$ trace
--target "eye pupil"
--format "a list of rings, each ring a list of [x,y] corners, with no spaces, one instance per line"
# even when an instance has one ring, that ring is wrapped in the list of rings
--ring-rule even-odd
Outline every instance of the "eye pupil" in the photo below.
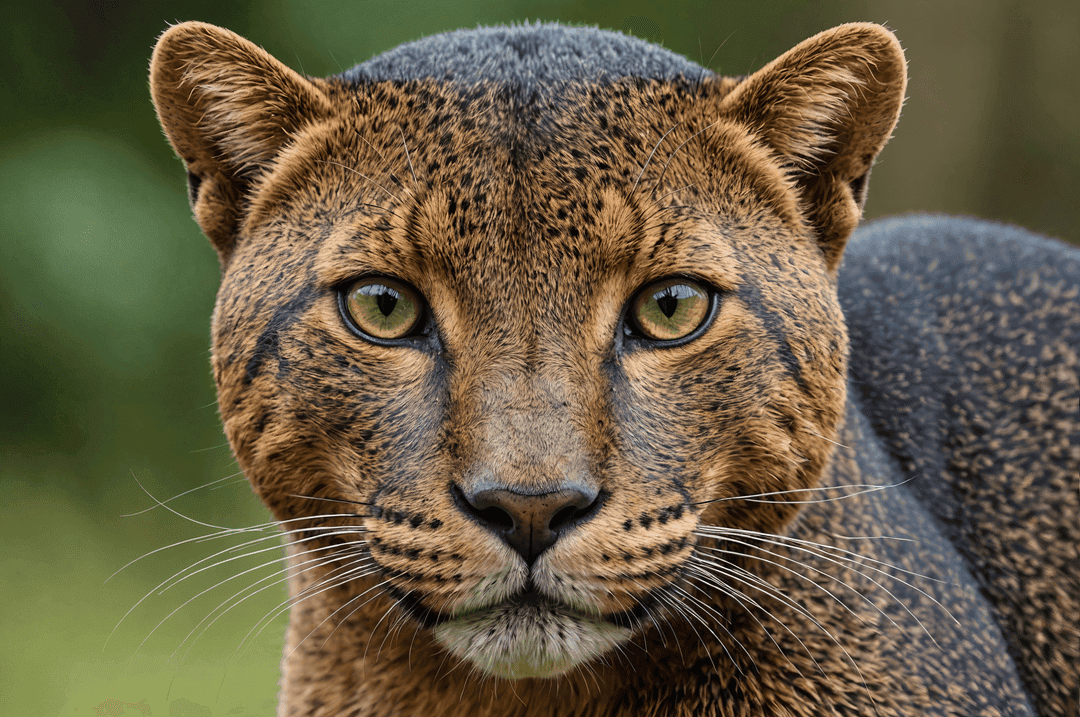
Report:
[[[399,299],[390,289],[376,296],[376,304],[378,309],[384,317],[389,317],[392,313]]]
[[[656,299],[658,307],[665,317],[670,319],[674,314],[678,307],[679,299],[670,292],[666,292],[661,296]]]

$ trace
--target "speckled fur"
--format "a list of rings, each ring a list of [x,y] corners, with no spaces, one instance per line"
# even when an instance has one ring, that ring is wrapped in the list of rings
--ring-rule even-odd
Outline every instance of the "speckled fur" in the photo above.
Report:
[[[219,253],[224,271],[213,323],[214,369],[225,430],[248,479],[277,518],[312,531],[290,537],[292,607],[279,712],[284,717],[386,715],[1064,715],[1076,706],[1078,593],[1077,252],[1017,230],[941,219],[916,219],[876,225],[845,245],[860,216],[869,170],[899,116],[906,78],[902,51],[888,30],[858,23],[821,33],[744,80],[668,70],[682,65],[657,48],[593,31],[535,28],[517,48],[543,60],[541,34],[635,48],[663,68],[657,75],[520,81],[445,76],[386,79],[390,60],[333,79],[305,79],[228,30],[187,22],[164,33],[152,59],[151,86],[160,119],[187,168],[194,214]],[[441,647],[430,626],[527,586],[634,632],[630,640],[560,677],[505,680],[489,677]],[[607,496],[597,515],[563,536],[532,567],[454,504],[449,486],[496,478],[527,490],[544,490],[564,475],[589,475]],[[657,347],[622,331],[626,303],[641,286],[668,276],[693,276],[717,292],[717,314],[704,334],[678,347]],[[384,274],[411,282],[431,304],[429,331],[389,347],[360,339],[341,320],[336,296],[343,281]],[[708,535],[704,525],[749,530],[819,543],[764,542],[747,534]],[[738,497],[814,487],[838,490],[797,494],[787,503]],[[353,532],[328,538],[315,531],[335,524]],[[869,493],[840,486],[894,486]]]

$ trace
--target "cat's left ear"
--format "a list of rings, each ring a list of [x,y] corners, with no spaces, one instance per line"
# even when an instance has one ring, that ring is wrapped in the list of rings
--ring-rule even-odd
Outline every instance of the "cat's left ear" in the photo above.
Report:
[[[894,35],[882,25],[855,23],[830,29],[804,41],[737,85],[720,103],[720,114],[749,128],[756,137],[779,155],[782,164],[788,167],[800,189],[803,206],[831,272],[838,268],[844,245],[857,224],[865,201],[869,174],[875,158],[890,137],[899,116],[906,88],[906,65],[902,48]]]
[[[223,267],[227,264],[235,246],[254,178],[266,171],[304,129],[331,116],[333,110],[320,81],[303,77],[254,44],[228,30],[199,22],[186,22],[169,28],[157,41],[150,67],[150,91],[162,126],[177,155],[184,160],[188,172],[189,196],[197,221],[218,252]]]

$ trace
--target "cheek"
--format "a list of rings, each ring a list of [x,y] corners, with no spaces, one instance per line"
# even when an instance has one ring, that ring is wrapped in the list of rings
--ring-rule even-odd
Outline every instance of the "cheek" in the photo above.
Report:
[[[304,371],[294,383],[295,403],[306,408],[298,417],[307,417],[312,429],[326,437],[328,460],[333,462],[334,472],[345,485],[367,496],[372,490],[400,491],[416,484],[417,477],[430,471],[430,466],[439,461],[437,446],[447,404],[446,390],[436,358],[425,352],[406,348],[356,344],[350,340],[306,358],[308,365],[319,369]]]
[[[747,416],[760,413],[762,376],[747,348],[734,341],[714,341],[704,350],[700,343],[669,349],[635,351],[623,361],[612,385],[613,411],[618,425],[622,446],[630,462],[643,466],[645,470],[669,474],[673,471],[692,477],[720,456],[738,433]]]

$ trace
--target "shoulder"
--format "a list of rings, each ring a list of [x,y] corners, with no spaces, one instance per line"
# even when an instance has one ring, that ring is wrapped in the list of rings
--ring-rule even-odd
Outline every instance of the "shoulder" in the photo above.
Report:
[[[838,280],[838,292],[851,333],[853,364],[856,372],[869,370],[870,363],[882,370],[887,364],[920,361],[926,371],[963,373],[979,367],[949,363],[976,346],[986,348],[985,362],[1020,364],[1026,354],[1046,357],[1047,351],[1072,355],[1080,333],[1080,248],[1013,226],[974,219],[934,215],[914,215],[872,222],[856,231],[847,247]]]
[[[1030,434],[1015,413],[1033,412],[1022,420],[1027,426],[1049,420],[1048,429],[1076,437],[1075,405],[1065,399],[1077,395],[1077,352],[1080,336],[1080,249],[1014,226],[964,218],[916,215],[872,223],[854,233],[839,274],[838,294],[847,320],[851,341],[851,373],[869,414],[891,428],[895,444],[904,435],[920,435],[920,445],[908,446],[912,454],[940,461],[950,454],[945,445],[969,433],[1010,432],[1015,440]],[[974,426],[976,414],[993,425]],[[1049,413],[1032,407],[1046,403]]]
[[[1075,278],[1080,269],[1080,249],[1061,241],[1034,233],[1021,227],[973,218],[926,214],[915,214],[870,222],[860,227],[853,235],[845,252],[844,266],[841,271],[841,289],[855,281],[862,281],[865,274],[896,275],[900,272],[913,272],[921,278],[944,281],[955,271],[972,271],[1005,279],[1013,275],[1018,268],[1044,268],[1049,265]],[[887,285],[899,285],[897,280],[886,280]]]
[[[849,326],[851,393],[892,458],[897,482],[904,481],[972,571],[981,592],[991,603],[1024,679],[1043,700],[1069,701],[1067,678],[1077,658],[1074,626],[1066,616],[1080,611],[1080,572],[1075,553],[1080,540],[1080,499],[1075,480],[1080,471],[1080,382],[1077,372],[1080,337],[1080,249],[1019,228],[977,220],[917,215],[869,224],[852,238],[840,276],[839,293]]]

